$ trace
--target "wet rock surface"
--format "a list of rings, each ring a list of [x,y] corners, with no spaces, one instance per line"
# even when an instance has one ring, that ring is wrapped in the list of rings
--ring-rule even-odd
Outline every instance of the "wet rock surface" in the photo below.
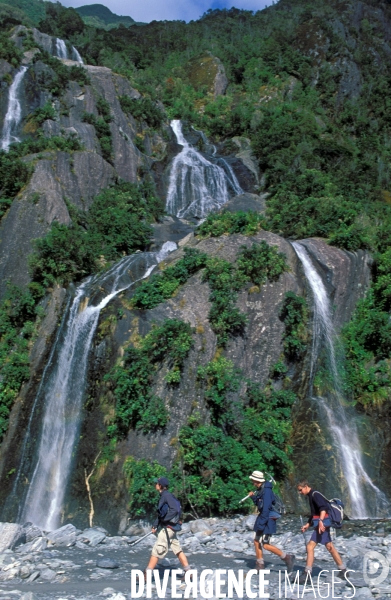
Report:
[[[64,527],[49,535],[42,533],[40,538],[49,544],[46,550],[32,549],[29,543],[20,545],[13,550],[7,548],[0,553],[0,600],[12,599],[19,600],[91,600],[97,598],[108,598],[112,600],[131,599],[131,571],[137,569],[143,571],[146,565],[155,539],[153,535],[134,547],[128,545],[139,536],[105,536],[95,547],[86,541],[91,532],[102,532],[101,528],[91,528],[83,532],[74,528],[75,544],[68,547],[55,544],[48,539],[62,539]],[[316,594],[308,587],[300,586],[299,597],[312,598],[350,597],[376,599],[391,597],[391,574],[386,575],[381,583],[374,583],[377,572],[371,574],[371,558],[377,553],[383,557],[383,569],[391,565],[391,521],[347,521],[335,539],[335,544],[347,567],[352,570],[347,581],[338,579],[334,573],[334,591],[332,587],[335,564],[326,549],[320,546],[316,547],[313,577]],[[231,519],[206,519],[193,521],[184,524],[179,539],[192,567],[198,571],[211,569],[210,579],[214,579],[216,569],[232,570],[237,574],[242,569],[245,574],[255,566],[252,525],[254,518],[238,515]],[[293,578],[304,569],[305,561],[304,537],[300,532],[300,519],[291,515],[282,518],[279,522],[279,534],[273,537],[273,544],[296,556]],[[271,572],[265,577],[269,582],[266,590],[272,600],[280,597],[291,598],[297,597],[297,591],[285,593],[285,564],[275,555],[265,552],[265,568]],[[159,574],[180,568],[179,561],[170,553],[158,566]],[[259,595],[258,580],[253,576],[251,590]],[[169,577],[166,598],[172,598],[171,581]],[[152,586],[152,597],[157,598],[156,586]],[[147,523],[139,523],[139,530],[144,531]],[[238,597],[235,591],[231,598]],[[280,592],[280,578],[283,586]]]

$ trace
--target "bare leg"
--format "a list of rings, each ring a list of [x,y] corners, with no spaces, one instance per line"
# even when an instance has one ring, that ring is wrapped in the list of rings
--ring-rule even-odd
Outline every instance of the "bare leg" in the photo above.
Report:
[[[314,551],[317,544],[316,542],[312,541],[310,541],[307,545],[307,556],[306,567],[311,568],[312,568],[314,561]]]
[[[338,567],[340,567],[342,564],[343,566],[343,561],[337,550],[334,546],[332,542],[329,542],[326,546],[327,550],[329,551]]]
[[[256,540],[254,540],[254,545],[255,549],[256,557],[257,560],[262,561],[263,559],[263,557],[262,546],[260,542]]]
[[[189,567],[189,564],[186,556],[183,551],[181,551],[176,555],[180,562],[183,568],[185,568]]]
[[[264,549],[280,557],[285,555],[285,553],[283,551],[276,547],[270,544],[264,543],[263,546]]]
[[[147,569],[149,569],[154,570],[157,565],[159,559],[156,557],[151,556],[148,564]]]

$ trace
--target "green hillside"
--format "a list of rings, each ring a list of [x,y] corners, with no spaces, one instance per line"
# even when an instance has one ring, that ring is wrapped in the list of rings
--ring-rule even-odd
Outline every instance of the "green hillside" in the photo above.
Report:
[[[109,29],[116,27],[120,24],[128,28],[136,22],[129,16],[119,16],[113,13],[106,6],[99,4],[93,4],[75,8],[86,24],[96,28]]]
[[[37,26],[41,20],[45,18],[45,7],[46,3],[42,0],[0,0],[0,19],[2,20],[1,14],[2,16],[6,10],[7,16],[9,13],[8,7],[11,7],[15,19],[22,20],[28,24],[31,24]]]

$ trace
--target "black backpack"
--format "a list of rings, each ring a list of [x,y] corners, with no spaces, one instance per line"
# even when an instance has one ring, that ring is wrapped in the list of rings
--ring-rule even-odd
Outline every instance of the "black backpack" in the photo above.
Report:
[[[161,517],[162,524],[163,523],[177,525],[181,520],[182,511],[180,501],[170,492],[165,491],[165,503],[169,507],[165,515]]]
[[[319,492],[317,492],[325,498],[329,504],[329,515],[331,522],[331,526],[337,529],[341,529],[343,525],[344,513],[344,505],[342,501],[337,498],[333,498],[329,500],[322,494]]]

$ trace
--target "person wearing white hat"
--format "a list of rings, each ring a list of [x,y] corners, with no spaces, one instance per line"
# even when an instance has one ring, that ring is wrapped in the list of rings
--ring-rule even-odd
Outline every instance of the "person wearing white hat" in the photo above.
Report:
[[[274,509],[273,505],[274,495],[272,489],[272,483],[265,480],[264,474],[260,471],[253,471],[249,478],[257,489],[256,493],[252,491],[248,494],[250,495],[259,512],[254,525],[254,542],[256,557],[256,569],[261,570],[265,568],[263,553],[263,549],[272,553],[278,556],[284,561],[287,566],[288,574],[293,570],[295,555],[286,553],[270,543],[271,536],[276,533],[276,519],[271,518],[270,514]]]

